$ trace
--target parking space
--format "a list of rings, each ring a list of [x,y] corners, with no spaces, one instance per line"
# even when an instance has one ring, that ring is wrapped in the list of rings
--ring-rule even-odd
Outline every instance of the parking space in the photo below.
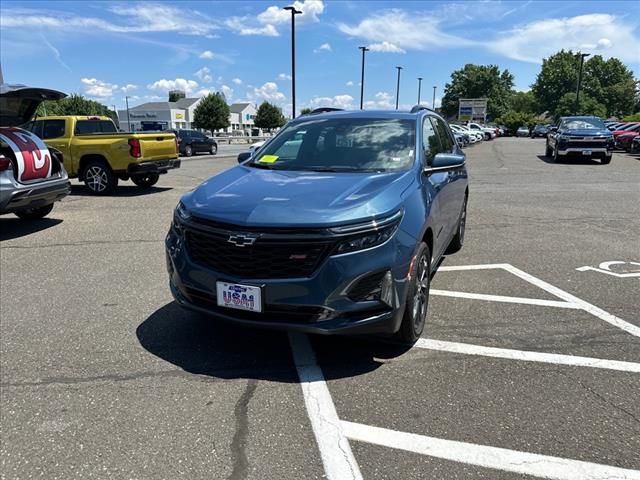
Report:
[[[413,348],[378,338],[313,337],[239,328],[183,311],[173,302],[167,286],[163,241],[178,197],[214,173],[234,164],[236,151],[187,159],[145,194],[125,183],[113,197],[92,197],[79,185],[46,219],[26,225],[9,217],[0,218],[1,390],[2,478],[183,478],[474,479],[640,479],[640,314],[638,309],[640,248],[640,156],[616,153],[610,166],[586,161],[551,164],[543,159],[544,140],[502,138],[468,148],[470,195],[466,245],[460,253],[445,260],[433,279],[428,321],[422,338]]]

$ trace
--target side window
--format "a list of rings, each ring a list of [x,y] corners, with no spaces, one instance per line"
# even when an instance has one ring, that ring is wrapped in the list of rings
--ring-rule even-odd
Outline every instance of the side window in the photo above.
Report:
[[[39,121],[31,122],[25,126],[25,129],[30,131],[40,138],[43,138],[42,134],[42,130],[43,122],[42,120],[37,120]]]
[[[442,149],[441,153],[452,153],[454,149],[454,142],[444,121],[436,117],[432,117],[431,119],[441,143]]]
[[[65,133],[65,120],[45,120],[42,134],[41,138],[46,140],[56,138],[63,137]]]
[[[429,118],[425,117],[423,124],[423,148],[426,165],[427,166],[431,165],[433,160],[434,156],[441,151],[441,146],[439,141],[435,130]]]

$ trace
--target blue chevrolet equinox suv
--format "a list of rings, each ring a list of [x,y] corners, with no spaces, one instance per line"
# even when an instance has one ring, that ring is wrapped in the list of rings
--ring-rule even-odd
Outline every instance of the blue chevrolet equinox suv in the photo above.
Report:
[[[166,239],[166,256],[172,294],[180,306],[240,324],[324,334],[391,333],[403,341],[415,342],[425,327],[431,278],[444,255],[459,251],[464,241],[468,188],[465,159],[447,123],[433,111],[418,105],[409,112],[389,111],[315,111],[289,122],[279,133],[254,153],[239,157],[240,164],[212,177],[182,197],[175,210],[172,224]]]

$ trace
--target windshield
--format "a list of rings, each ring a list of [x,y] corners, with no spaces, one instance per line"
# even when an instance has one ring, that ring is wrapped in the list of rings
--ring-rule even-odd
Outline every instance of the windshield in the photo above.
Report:
[[[599,118],[593,117],[595,118],[572,118],[564,119],[559,127],[562,129],[604,129],[606,128],[603,121]]]
[[[287,170],[333,171],[345,171],[349,172],[403,170],[410,168],[415,158],[415,121],[410,120],[390,119],[335,118],[303,121],[289,125],[261,150],[256,158],[249,165],[254,167]]]

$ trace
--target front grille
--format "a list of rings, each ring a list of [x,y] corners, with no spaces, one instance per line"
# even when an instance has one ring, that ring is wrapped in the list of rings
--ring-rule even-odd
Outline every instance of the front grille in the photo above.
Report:
[[[326,257],[332,246],[332,242],[324,241],[308,241],[258,238],[253,245],[237,246],[228,241],[229,235],[205,232],[191,229],[186,231],[187,247],[190,255],[194,262],[220,273],[236,277],[251,279],[265,279],[309,277]]]
[[[568,148],[583,148],[587,149],[596,148],[606,148],[608,142],[604,141],[576,141],[570,140],[567,145]]]

